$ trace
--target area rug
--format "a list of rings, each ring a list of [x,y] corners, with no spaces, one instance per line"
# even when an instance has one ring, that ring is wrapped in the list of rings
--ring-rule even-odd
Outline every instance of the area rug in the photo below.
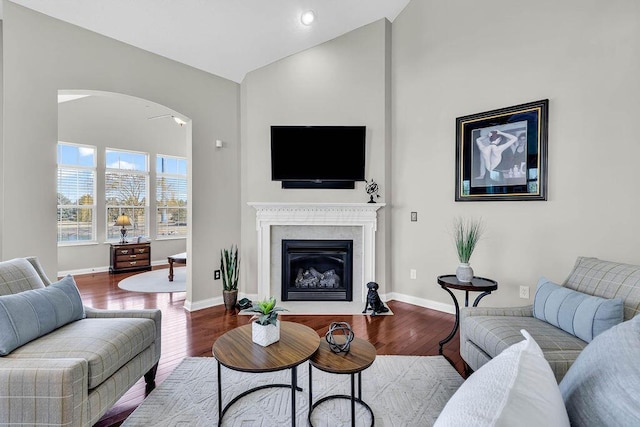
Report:
[[[118,287],[125,290],[137,292],[151,292],[155,293],[170,292],[186,292],[186,267],[174,267],[174,278],[171,283],[168,279],[169,269],[159,269],[133,275],[120,281]]]
[[[373,409],[376,426],[431,426],[449,399],[464,380],[443,356],[378,356],[373,365],[362,373],[362,399]],[[213,358],[186,358],[144,401],[126,420],[122,426],[218,426],[217,381],[217,361]],[[245,396],[233,405],[225,415],[222,425],[238,427],[257,426],[261,427],[284,426],[291,424],[291,399],[290,390],[283,388],[272,388],[258,391]],[[290,383],[291,374],[289,370],[272,373],[242,373],[221,367],[223,405],[245,390],[265,384]],[[351,426],[350,402],[345,399],[328,400],[317,407],[312,414],[313,425],[317,427]],[[313,402],[329,394],[350,394],[350,376],[325,373],[313,368]],[[308,362],[298,366],[298,384],[304,391],[296,393],[296,425],[308,426]],[[371,419],[369,413],[356,403],[356,426],[371,426]]]

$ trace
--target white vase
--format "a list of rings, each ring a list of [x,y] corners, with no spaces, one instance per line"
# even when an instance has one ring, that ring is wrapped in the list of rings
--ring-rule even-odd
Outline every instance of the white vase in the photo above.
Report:
[[[473,269],[470,267],[469,263],[460,263],[456,270],[456,276],[459,282],[466,283],[467,283],[471,282],[474,275]]]
[[[280,323],[278,319],[275,325],[269,324],[265,325],[261,325],[255,321],[252,324],[252,341],[257,344],[265,347],[276,342],[280,340]]]

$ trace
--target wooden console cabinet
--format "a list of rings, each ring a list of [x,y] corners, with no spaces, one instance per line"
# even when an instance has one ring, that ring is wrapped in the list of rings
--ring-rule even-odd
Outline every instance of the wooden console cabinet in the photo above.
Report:
[[[140,270],[151,270],[151,259],[150,255],[151,249],[150,243],[146,243],[139,243],[111,244],[110,253],[110,273],[116,273]]]

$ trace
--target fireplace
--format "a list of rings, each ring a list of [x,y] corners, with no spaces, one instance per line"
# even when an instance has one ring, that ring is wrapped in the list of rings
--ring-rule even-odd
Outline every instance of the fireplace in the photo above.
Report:
[[[352,301],[353,263],[353,240],[286,240],[282,239],[282,301]]]

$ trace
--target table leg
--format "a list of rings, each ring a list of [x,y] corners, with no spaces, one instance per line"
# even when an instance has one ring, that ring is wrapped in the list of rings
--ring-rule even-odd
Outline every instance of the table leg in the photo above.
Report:
[[[311,423],[310,421],[310,417],[313,404],[312,393],[312,365],[310,362],[308,367],[309,373],[309,410],[308,415],[309,423]]]
[[[491,294],[491,291],[486,291],[482,293],[474,300],[473,307],[477,307],[478,304],[483,297],[487,295]]]
[[[174,261],[172,258],[168,259],[169,265],[169,275],[168,277],[170,282],[172,282],[174,277],[173,265]]]
[[[351,406],[352,418],[351,423],[352,427],[355,427],[355,374],[351,372]]]
[[[455,321],[453,329],[447,337],[439,342],[439,354],[442,355],[443,353],[443,345],[451,340],[454,336],[458,329],[459,325],[459,306],[456,298],[454,294],[446,287],[442,286],[442,288],[450,294],[454,303],[455,309]]]
[[[292,399],[291,404],[292,412],[291,410],[292,427],[295,427],[296,423],[296,413],[295,409],[296,405],[296,401],[297,379],[297,366],[294,366],[291,370],[292,374],[291,385],[291,393]]]
[[[219,360],[217,363],[217,368],[218,398],[219,420],[219,425],[221,424],[222,416],[222,405],[221,384],[221,366]]]

